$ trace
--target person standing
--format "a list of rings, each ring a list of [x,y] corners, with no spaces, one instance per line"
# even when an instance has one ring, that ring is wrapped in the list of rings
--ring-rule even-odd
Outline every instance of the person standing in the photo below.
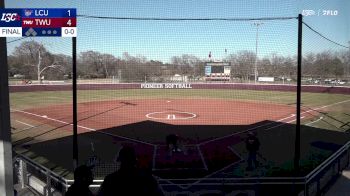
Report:
[[[82,166],[77,167],[74,172],[74,184],[73,184],[69,187],[67,192],[66,192],[65,196],[75,196],[80,195],[89,196],[93,196],[93,194],[90,190],[88,186],[92,184],[93,180],[93,175],[90,167],[89,167],[85,165],[80,165]]]
[[[151,172],[143,171],[137,168],[137,161],[136,154],[134,148],[125,146],[121,149],[119,153],[118,160],[116,160],[120,162],[120,169],[106,176],[101,186],[99,191],[98,196],[128,196],[132,195],[163,196],[163,193],[160,188],[156,180],[152,175]]]
[[[179,136],[176,134],[169,134],[168,136],[167,134],[166,141],[167,145],[167,149],[174,152],[181,152],[181,150],[178,145],[179,141]]]
[[[246,142],[246,148],[248,152],[248,165],[247,170],[249,171],[254,169],[258,167],[257,155],[260,145],[260,143],[258,139],[253,132],[249,132],[245,142]]]

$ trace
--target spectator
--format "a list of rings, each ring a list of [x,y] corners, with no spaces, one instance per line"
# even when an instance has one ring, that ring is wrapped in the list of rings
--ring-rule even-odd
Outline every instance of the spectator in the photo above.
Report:
[[[93,175],[90,167],[87,167],[86,165],[82,165],[78,167],[77,167],[74,172],[74,184],[71,185],[66,193],[66,196],[75,196],[79,195],[86,196],[93,196],[93,195],[89,188],[89,185],[92,184],[93,180]]]
[[[254,169],[258,167],[257,154],[258,151],[260,146],[260,143],[258,139],[253,132],[249,132],[248,135],[248,136],[245,142],[246,142],[246,148],[248,151],[248,165],[247,170],[249,171]]]
[[[137,167],[137,160],[135,150],[131,147],[123,147],[119,153],[118,160],[116,160],[120,162],[120,169],[117,171],[105,177],[104,181],[99,191],[99,196],[116,196],[114,195],[123,196],[136,195],[159,196],[163,195],[163,194],[159,187],[157,182],[154,178],[150,172],[141,171]]]
[[[178,144],[179,136],[176,134],[169,134],[168,136],[167,134],[166,141],[167,145],[167,149],[172,151],[175,152],[181,152],[181,149],[178,148]]]

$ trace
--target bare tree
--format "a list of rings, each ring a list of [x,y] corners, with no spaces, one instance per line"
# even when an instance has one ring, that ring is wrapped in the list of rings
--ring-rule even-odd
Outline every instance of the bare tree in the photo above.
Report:
[[[251,51],[246,51],[246,50],[244,51],[239,51],[237,55],[233,67],[234,65],[234,69],[236,72],[242,79],[249,80],[249,78],[254,72],[255,55],[255,53]]]
[[[22,63],[24,67],[28,66],[33,67],[35,67],[36,71],[36,76],[39,83],[43,82],[42,81],[42,73],[47,70],[51,68],[60,69],[61,65],[56,62],[54,56],[46,50],[46,48],[41,44],[37,42],[33,41],[27,41],[20,44],[20,45],[15,48],[13,55],[17,57],[18,61]],[[26,74],[31,75],[33,74],[29,72]]]
[[[171,63],[177,67],[178,71],[178,73],[183,75],[194,76],[194,77],[199,76],[203,76],[204,74],[204,61],[193,55],[185,54],[184,54],[180,56],[173,56],[171,59]]]

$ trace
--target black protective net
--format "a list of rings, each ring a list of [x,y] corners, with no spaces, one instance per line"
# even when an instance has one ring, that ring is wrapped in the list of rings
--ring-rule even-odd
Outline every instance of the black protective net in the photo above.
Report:
[[[344,19],[333,27],[342,29],[340,34],[324,28],[317,15],[323,14],[323,8],[310,10],[311,3],[295,1],[276,2],[272,1],[230,2],[219,4],[213,2],[193,4],[189,2],[178,3],[130,2],[99,1],[98,6],[90,1],[54,2],[51,7],[76,7],[78,12],[77,60],[79,164],[94,165],[95,179],[101,179],[118,168],[117,156],[120,149],[125,146],[133,146],[138,157],[138,167],[153,172],[166,192],[195,192],[203,189],[205,183],[211,184],[213,190],[232,192],[236,188],[218,187],[219,179],[257,177],[304,176],[349,139],[345,133],[349,130],[349,49],[344,35],[349,25]],[[67,178],[72,179],[72,40],[67,38],[24,38],[18,39],[8,39],[12,131],[15,150],[31,158]],[[298,23],[297,16],[299,12],[304,14],[303,32],[302,95],[302,133],[301,171],[293,172],[296,100]],[[255,135],[260,141],[260,150],[251,157],[246,146],[248,133]],[[335,19],[342,11],[333,9],[326,13]],[[247,159],[257,160],[250,169]],[[36,6],[31,5],[14,5],[21,7]],[[169,138],[176,137],[175,142]],[[301,188],[287,187],[296,190]]]

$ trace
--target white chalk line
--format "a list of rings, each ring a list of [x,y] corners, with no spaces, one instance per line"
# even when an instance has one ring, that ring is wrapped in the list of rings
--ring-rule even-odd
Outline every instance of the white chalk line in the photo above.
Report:
[[[196,114],[189,112],[173,111],[162,111],[160,112],[155,112],[149,113],[145,115],[148,118],[158,120],[186,120],[194,118],[198,117],[197,116]],[[166,118],[160,117],[154,117],[151,115],[155,115],[156,114],[164,114],[168,116]],[[176,117],[177,112],[179,114],[187,114],[191,116],[185,117]]]
[[[205,141],[199,144],[199,145],[203,145],[211,142],[219,140],[230,137],[232,136],[241,134],[247,132],[254,130],[258,128],[259,128],[269,125],[277,123],[275,122],[270,122],[268,123],[254,127],[241,131],[234,133],[224,136],[212,139],[212,140]],[[290,116],[277,120],[277,122],[280,122],[289,118],[293,117],[295,116],[291,115]]]
[[[269,123],[252,128],[226,136],[220,137],[222,138],[217,138],[198,144],[199,151],[201,152],[199,147],[204,144],[221,139],[246,132],[265,126],[275,123],[274,121],[273,123]],[[348,100],[346,100],[339,102],[327,105],[303,112],[300,114],[302,114],[316,110],[317,110],[329,107],[335,105],[341,104],[350,101],[350,99]],[[233,165],[238,163],[240,161],[233,163],[219,170],[212,173],[205,177],[209,177],[224,170]],[[23,111],[19,110],[11,109],[18,112],[20,112],[25,113],[39,117],[44,118],[41,116],[36,114]],[[44,119],[47,119],[52,120],[58,122],[60,122],[66,124],[73,125],[73,124],[62,121],[48,117]],[[295,114],[291,114],[290,116],[280,119],[276,122],[280,122],[286,119],[288,119],[295,116]],[[185,189],[197,183],[202,180],[198,180],[197,182],[190,184],[190,186],[184,187],[180,185],[178,185],[176,186],[183,188],[181,189]],[[97,130],[78,125],[78,127],[89,130],[96,131]],[[103,132],[98,132],[105,134],[123,138],[122,136],[115,135]],[[141,141],[135,140],[138,142],[144,143],[148,144],[148,143]],[[161,179],[167,181],[172,184],[177,185],[165,179]],[[135,139],[127,138],[125,139],[133,140]],[[151,144],[149,144],[155,146],[157,145]],[[290,122],[292,122],[296,120],[296,119],[292,121]]]
[[[15,121],[21,124],[25,125],[31,128],[36,127],[32,125],[18,120]]]
[[[156,168],[156,163],[157,151],[158,147],[156,144],[154,147],[153,157],[152,170],[155,170]]]
[[[278,125],[271,127],[270,127],[266,129],[263,130],[268,130],[279,127],[284,125],[286,124],[278,124]],[[297,120],[295,119],[293,120],[291,120],[284,123],[291,123]],[[306,118],[304,117],[306,116],[302,116],[302,117],[299,118],[301,119]]]
[[[296,114],[294,112],[293,114],[289,114],[291,115],[280,119],[275,122],[272,122],[261,125],[251,128],[248,129],[243,131],[237,132],[232,134],[217,138],[207,141],[200,143],[199,146],[202,145],[215,141],[230,137],[236,135],[237,135],[251,131],[256,129],[259,128],[269,125],[274,124],[277,122],[281,122],[285,120],[296,116]],[[346,100],[338,102],[323,106],[315,108],[316,109],[310,109],[306,111],[300,113],[300,114],[304,114],[307,113],[332,106],[348,102],[350,101],[350,99]],[[294,119],[294,120],[290,122],[293,122],[297,119]],[[281,126],[286,124],[282,124],[278,126]],[[289,121],[286,123],[290,123]]]
[[[155,145],[150,143],[139,140],[118,135],[115,135],[110,133],[97,131],[96,129],[91,128],[79,125],[77,125],[77,127],[91,131],[95,131],[99,133],[115,137],[119,137],[124,139],[129,140],[136,142],[145,144],[155,146]],[[64,124],[73,126],[73,124],[60,120],[48,117],[43,117],[46,115],[40,115],[33,113],[20,110],[14,109],[11,110],[18,112],[23,113],[34,116],[41,118],[42,118],[57,122]]]
[[[315,123],[323,119],[322,115],[320,118],[314,121],[308,123],[305,125],[310,125]]]
[[[196,147],[198,151],[202,161],[203,165],[206,171],[207,170],[208,172],[208,167],[206,163],[205,159],[199,147],[199,145],[196,145]]]
[[[271,123],[269,123],[252,128],[242,131],[232,134],[211,140],[198,144],[199,151],[201,152],[200,147],[199,149],[200,145],[201,145],[214,141],[229,137],[247,132],[261,127],[266,126],[275,123],[277,123],[275,122]],[[331,104],[323,106],[313,109],[308,110],[301,113],[302,114],[321,109],[336,105],[344,103],[350,101],[350,99],[348,100],[347,100]],[[212,173],[205,177],[209,177],[221,171],[223,171],[233,165],[238,163],[242,161],[242,158],[241,160],[231,164],[219,170]],[[291,114],[290,116],[277,120],[278,123],[282,121],[296,116],[296,114]],[[264,129],[267,130],[278,127],[279,126],[285,125],[286,124],[281,124],[270,128]],[[202,180],[198,180],[197,182],[190,184],[187,188],[194,185],[198,183]],[[296,119],[292,119],[294,120],[287,121],[286,123],[290,123],[296,121]],[[305,118],[305,116],[302,116],[301,119]],[[323,118],[321,117],[322,118],[318,120],[320,120]],[[240,155],[239,157],[241,158]]]
[[[313,111],[319,112],[318,111],[318,110],[332,106],[340,104],[347,102],[349,102],[350,100],[350,99],[348,100],[346,100],[339,102],[328,105],[322,106],[314,109],[310,109],[306,111],[299,113],[302,114],[309,113]],[[268,130],[279,126],[285,125],[283,124],[281,125],[280,125],[270,128],[264,130]],[[296,119],[294,119],[294,120],[286,122],[286,123],[290,123],[296,121]],[[316,120],[316,122],[322,119],[324,117],[320,117],[320,119]],[[315,121],[307,124],[305,125],[307,125],[315,123]],[[302,120],[305,116],[302,116],[304,117],[301,117]],[[296,115],[294,114],[293,114],[294,116]]]

